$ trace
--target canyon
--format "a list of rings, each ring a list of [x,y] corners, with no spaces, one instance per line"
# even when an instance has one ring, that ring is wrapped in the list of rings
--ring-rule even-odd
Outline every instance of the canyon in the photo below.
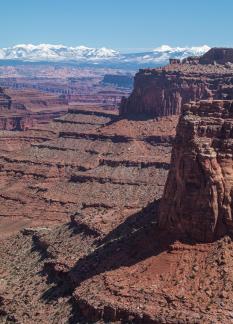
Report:
[[[160,120],[158,129],[158,120],[140,121],[121,119],[116,113],[96,107],[70,107],[67,114],[54,120],[49,126],[49,131],[46,125],[38,130],[34,129],[26,131],[25,135],[37,132],[34,142],[19,150],[12,144],[7,151],[4,142],[0,148],[0,163],[1,167],[0,172],[1,186],[0,190],[1,210],[1,217],[26,220],[31,224],[37,224],[41,226],[49,223],[54,224],[67,222],[72,215],[81,220],[83,218],[85,223],[88,213],[94,230],[98,232],[97,228],[102,226],[97,222],[92,220],[93,214],[99,213],[99,217],[103,218],[110,217],[118,222],[129,214],[145,206],[156,197],[160,198],[168,170],[172,140],[174,136],[177,117],[168,117]],[[153,176],[158,180],[155,186],[152,181]],[[38,133],[42,138],[38,138]]]
[[[43,93],[39,91],[35,90],[23,90],[19,91],[10,89],[0,88],[0,129],[8,131],[21,131],[33,128],[33,126],[45,123],[49,123],[54,118],[59,116],[63,114],[67,111],[68,106],[68,102],[64,98],[57,96]]]
[[[129,96],[133,84],[128,82],[132,80],[132,74],[124,71],[105,68],[94,69],[82,68],[76,66],[57,64],[56,65],[27,63],[17,66],[0,66],[0,130],[9,130],[20,131],[33,128],[37,128],[66,113],[69,106],[86,105],[97,105],[104,106],[111,110],[116,110],[121,100],[122,96]],[[106,75],[114,79],[118,80],[118,83],[104,81]],[[114,74],[105,74],[110,72]]]
[[[76,104],[68,100],[67,111],[54,117],[52,121],[40,122],[18,132],[6,130],[0,131],[0,199],[1,205],[0,220],[0,320],[4,323],[112,323],[231,323],[233,319],[232,306],[233,251],[232,234],[232,129],[233,115],[232,86],[233,71],[228,52],[213,50],[201,57],[171,60],[170,64],[162,68],[141,70],[137,73],[132,94],[127,98],[128,90],[122,90],[125,94],[118,111],[115,105],[105,105],[95,102],[95,94],[92,102]],[[42,110],[35,94],[37,110],[33,105],[33,90],[18,89],[22,111],[32,114]],[[11,111],[8,100],[12,101],[16,89],[2,90],[2,109]]]
[[[44,134],[45,140],[19,148],[12,147],[6,152],[4,142],[0,151],[0,178],[1,222],[0,227],[2,244],[0,249],[1,259],[1,283],[0,287],[1,305],[1,320],[8,322],[26,322],[68,321],[71,316],[75,319],[69,321],[76,322],[76,314],[73,314],[73,297],[68,292],[71,288],[71,284],[65,281],[57,290],[55,282],[49,280],[46,273],[56,274],[52,267],[65,267],[72,267],[76,261],[90,251],[119,227],[123,226],[128,219],[133,218],[157,198],[161,197],[168,171],[172,141],[174,137],[177,117],[165,117],[160,120],[130,120],[120,118],[116,113],[93,107],[71,107],[67,114],[54,120],[50,127],[50,132],[40,129],[40,135]],[[59,262],[49,251],[50,242],[59,254]],[[16,269],[14,264],[18,260],[21,268]],[[14,245],[17,253],[9,253]],[[83,315],[78,311],[78,322]],[[52,256],[50,262],[46,255]],[[58,304],[55,295],[60,299]],[[63,259],[64,255],[69,265]],[[21,290],[21,284],[25,289]]]
[[[62,104],[65,108],[68,105],[98,105],[116,109],[121,101],[122,96],[128,96],[132,88],[132,83],[124,80],[131,80],[135,71],[128,71],[116,69],[104,68],[82,68],[78,66],[70,64],[67,65],[61,64],[24,63],[16,66],[0,66],[0,86],[10,92],[18,103],[30,99],[27,105],[30,109],[33,105],[43,112],[50,109],[62,109]],[[118,80],[118,82],[105,82],[106,76],[110,76],[110,79]]]

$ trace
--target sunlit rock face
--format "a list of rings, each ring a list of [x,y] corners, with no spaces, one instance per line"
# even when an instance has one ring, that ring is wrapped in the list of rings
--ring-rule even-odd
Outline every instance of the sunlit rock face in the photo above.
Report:
[[[121,104],[120,111],[121,115],[132,114],[143,114],[157,116],[167,116],[180,114],[182,105],[191,101],[217,99],[233,99],[232,95],[233,75],[233,54],[233,49],[212,49],[200,57],[191,57],[180,60],[171,59],[169,64],[161,68],[151,69],[142,69],[135,75],[133,92],[128,99],[123,99]]]
[[[177,128],[176,138],[173,147],[171,162],[171,166],[160,207],[160,218],[159,220],[161,228],[165,228],[181,234],[192,240],[206,242],[210,242],[232,231],[233,193],[233,162],[232,158],[233,152],[233,101],[222,101],[206,101],[194,102],[184,105]]]

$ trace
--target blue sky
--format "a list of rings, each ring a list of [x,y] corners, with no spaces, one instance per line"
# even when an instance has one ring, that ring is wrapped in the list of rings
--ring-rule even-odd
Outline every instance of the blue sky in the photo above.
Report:
[[[168,44],[172,46],[201,45],[206,44],[212,46],[233,46],[233,0],[104,0],[1,0],[0,29],[0,47],[6,47],[22,43],[45,43],[62,44],[71,46],[84,45],[92,47],[100,47],[104,46],[124,51],[150,49],[163,44]]]

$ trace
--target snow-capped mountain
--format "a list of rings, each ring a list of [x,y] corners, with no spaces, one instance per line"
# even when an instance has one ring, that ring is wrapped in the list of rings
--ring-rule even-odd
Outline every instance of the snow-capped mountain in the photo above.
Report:
[[[177,58],[182,59],[189,56],[198,56],[202,55],[207,52],[210,48],[210,47],[206,45],[198,47],[171,47],[167,45],[162,45],[162,46],[154,49],[153,51],[141,53],[137,53],[129,54],[125,55],[124,60],[124,61],[129,63],[132,62],[149,66],[153,64],[156,65],[163,65],[167,63],[168,63],[169,59],[172,58]]]
[[[99,60],[113,58],[119,56],[119,52],[104,47],[99,49],[86,47],[85,46],[69,47],[62,45],[40,44],[41,45],[23,44],[21,45],[16,45],[12,47],[0,49],[0,59],[15,59],[33,61],[50,61],[83,60]]]
[[[171,47],[167,45],[163,45],[150,51],[141,53],[131,53],[123,54],[118,51],[104,47],[100,48],[94,48],[83,46],[70,47],[62,45],[40,44],[41,45],[23,44],[5,48],[0,48],[0,60],[11,60],[35,62],[71,62],[79,64],[89,64],[113,66],[128,66],[133,67],[161,65],[166,64],[170,58],[184,58],[188,56],[201,55],[210,49],[207,45],[196,47]]]

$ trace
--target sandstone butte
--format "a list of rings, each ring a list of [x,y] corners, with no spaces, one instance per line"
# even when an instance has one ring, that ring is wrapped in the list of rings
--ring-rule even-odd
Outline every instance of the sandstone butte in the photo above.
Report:
[[[194,102],[184,105],[182,114],[177,127],[177,132],[173,147],[170,169],[160,209],[160,224],[162,228],[174,227],[174,231],[182,233],[195,241],[207,242],[211,242],[223,236],[232,232],[233,226],[233,216],[232,212],[233,202],[233,169],[232,156],[233,152],[232,148],[233,140],[233,101],[202,101],[200,102]]]
[[[15,137],[7,132],[1,133],[10,140],[8,147],[0,142],[0,181],[1,221],[0,270],[0,319],[7,323],[93,323],[115,322],[126,323],[229,323],[233,321],[232,303],[233,261],[233,244],[231,239],[232,213],[232,122],[232,100],[214,100],[219,97],[230,99],[232,70],[229,52],[225,61],[225,49],[215,50],[207,54],[208,63],[201,62],[201,58],[191,58],[184,62],[176,61],[164,68],[166,77],[172,71],[187,69],[191,75],[191,83],[185,87],[187,99],[196,101],[187,104],[183,91],[184,80],[177,75],[182,101],[172,110],[160,103],[160,110],[156,112],[153,107],[153,97],[149,97],[148,105],[141,105],[145,94],[144,89],[133,107],[129,104],[134,97],[137,84],[130,98],[122,103],[120,116],[99,108],[71,108],[66,115],[56,119],[50,125],[23,132]],[[199,87],[199,80],[206,83],[206,89],[212,94],[202,102],[202,96],[188,97],[188,88]],[[138,73],[150,84],[155,70],[145,70]],[[181,110],[181,114],[174,140],[177,115]],[[157,80],[150,91],[157,94]],[[162,85],[166,93],[168,83]],[[37,135],[38,140],[28,139]],[[173,142],[171,165],[170,157]],[[197,74],[194,80],[194,70]]]
[[[133,114],[146,113],[153,116],[164,116],[180,114],[182,105],[192,100],[223,99],[229,99],[233,98],[233,49],[229,49],[213,48],[200,58],[196,57],[190,57],[182,61],[178,60],[170,60],[172,63],[164,67],[153,69],[141,69],[136,75],[134,81],[134,90],[128,99],[123,99],[120,109],[122,114]]]

